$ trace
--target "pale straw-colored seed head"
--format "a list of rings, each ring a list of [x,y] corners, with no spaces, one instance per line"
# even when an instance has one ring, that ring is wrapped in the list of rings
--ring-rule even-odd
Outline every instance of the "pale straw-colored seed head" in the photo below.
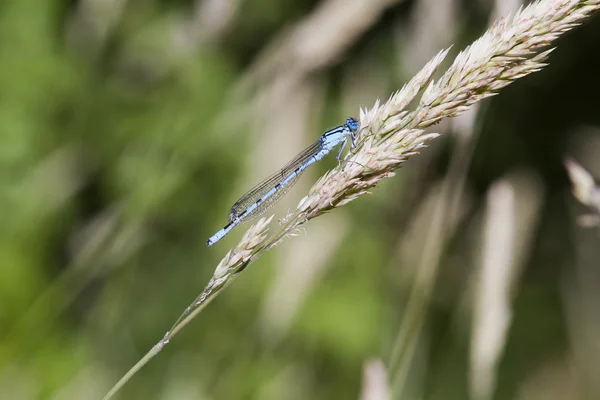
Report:
[[[577,25],[585,17],[600,7],[600,0],[581,1],[573,0],[548,0],[535,2],[510,17],[503,18],[493,25],[483,36],[457,55],[453,63],[436,83],[432,78],[449,51],[441,51],[399,91],[395,93],[382,105],[378,100],[369,111],[361,111],[359,144],[341,165],[324,175],[312,188],[307,196],[300,201],[296,212],[298,224],[315,217],[335,207],[344,205],[365,193],[382,179],[392,176],[395,169],[425,146],[428,141],[439,135],[435,133],[425,133],[425,129],[447,117],[453,117],[463,113],[474,103],[496,94],[498,90],[518,79],[543,68],[552,49],[538,52],[563,33]],[[417,97],[422,92],[418,105],[414,110],[406,109]]]
[[[268,226],[274,216],[267,218],[262,218],[249,228],[238,245],[227,253],[217,266],[213,275],[213,279],[220,280],[237,271],[245,264],[265,240],[267,236]]]
[[[595,184],[594,179],[591,174],[573,159],[569,158],[565,160],[565,165],[572,184],[572,192],[574,197],[583,204],[592,209],[600,215],[600,187]]]
[[[534,2],[514,15],[500,19],[480,38],[457,55],[451,65],[436,82],[433,77],[450,50],[440,51],[407,83],[384,103],[377,100],[370,110],[360,110],[360,128],[357,145],[340,165],[322,176],[299,203],[297,209],[283,218],[282,228],[265,242],[264,226],[259,223],[248,231],[240,244],[223,259],[215,273],[215,277],[225,277],[255,259],[261,251],[267,250],[298,229],[305,222],[337,207],[347,204],[366,193],[383,179],[393,176],[395,169],[426,146],[429,140],[439,137],[438,133],[427,133],[426,129],[445,118],[460,115],[477,102],[494,95],[502,88],[518,79],[543,68],[552,49],[545,49],[558,37],[578,24],[590,14],[600,8],[600,0],[543,0]]]

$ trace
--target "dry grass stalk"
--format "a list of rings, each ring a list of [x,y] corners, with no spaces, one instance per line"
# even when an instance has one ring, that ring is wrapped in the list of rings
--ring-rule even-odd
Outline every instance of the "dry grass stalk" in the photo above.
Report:
[[[581,215],[578,219],[579,224],[584,227],[596,227],[600,225],[600,186],[596,185],[592,176],[588,171],[572,159],[569,158],[565,160],[565,165],[572,184],[572,192],[574,197],[580,202],[592,210],[592,214]]]
[[[297,23],[274,38],[264,49],[239,84],[237,91],[246,94],[258,91],[255,84],[258,84],[259,97],[266,92],[272,92],[273,88],[279,86],[273,82],[300,81],[310,73],[333,63],[362,35],[377,22],[385,10],[401,0],[327,0],[319,3],[313,12]]]
[[[600,187],[595,184],[594,179],[590,173],[574,160],[569,158],[565,160],[565,164],[568,174],[573,186],[572,188],[572,192],[575,198],[585,205],[596,211],[600,214]]]
[[[301,200],[296,210],[285,218],[285,222],[273,236],[265,237],[266,221],[261,220],[247,231],[241,243],[223,259],[204,291],[167,335],[114,386],[104,399],[109,399],[144,365],[162,349],[169,339],[192,319],[246,267],[266,251],[294,232],[305,222],[335,208],[346,204],[365,193],[383,179],[394,175],[394,170],[439,134],[425,133],[425,129],[445,118],[459,115],[475,103],[496,94],[499,90],[518,79],[541,69],[551,50],[540,52],[561,35],[576,26],[600,7],[600,0],[541,0],[533,3],[513,16],[500,19],[479,39],[459,54],[450,67],[437,82],[433,81],[433,75],[447,54],[447,49],[439,53],[399,91],[394,94],[383,105],[378,101],[370,111],[361,111],[360,120],[361,128],[359,142],[346,161],[327,173],[314,185],[307,196]],[[406,108],[421,94],[418,104],[412,111]]]

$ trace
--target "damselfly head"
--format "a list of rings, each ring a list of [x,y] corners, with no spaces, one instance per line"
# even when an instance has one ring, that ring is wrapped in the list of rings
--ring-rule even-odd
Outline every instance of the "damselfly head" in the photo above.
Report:
[[[359,126],[359,125],[358,121],[351,117],[350,117],[346,119],[346,124],[351,131],[354,132],[358,130]]]

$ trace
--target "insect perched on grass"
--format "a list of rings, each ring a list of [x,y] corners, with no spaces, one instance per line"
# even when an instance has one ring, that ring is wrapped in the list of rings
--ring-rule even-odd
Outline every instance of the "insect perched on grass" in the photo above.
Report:
[[[321,159],[340,144],[336,159],[341,162],[341,154],[347,142],[347,138],[350,138],[352,147],[355,147],[355,133],[359,127],[358,121],[353,118],[347,118],[346,123],[326,132],[313,144],[301,152],[285,166],[250,190],[234,203],[229,214],[229,223],[223,228],[217,232],[207,241],[207,245],[211,246],[220,240],[240,223],[257,216],[264,212],[286,194],[307,167]]]

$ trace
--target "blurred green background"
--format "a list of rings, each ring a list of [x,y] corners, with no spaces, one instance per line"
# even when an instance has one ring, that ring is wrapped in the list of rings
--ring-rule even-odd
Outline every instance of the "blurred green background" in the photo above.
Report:
[[[0,10],[0,399],[98,399],[163,336],[186,306],[201,292],[221,258],[248,226],[237,228],[219,244],[207,249],[206,239],[225,224],[231,203],[328,129],[395,91],[438,51],[454,44],[449,59],[483,33],[495,18],[516,11],[522,2],[498,0],[4,0]],[[466,115],[435,127],[443,136],[370,195],[309,223],[299,236],[286,241],[255,263],[125,386],[118,399],[600,399],[600,238],[597,228],[581,227],[578,221],[587,211],[572,199],[562,159],[568,154],[600,178],[600,15],[560,39],[546,69],[508,87]],[[333,155],[309,170],[274,210],[280,218],[335,161]]]

